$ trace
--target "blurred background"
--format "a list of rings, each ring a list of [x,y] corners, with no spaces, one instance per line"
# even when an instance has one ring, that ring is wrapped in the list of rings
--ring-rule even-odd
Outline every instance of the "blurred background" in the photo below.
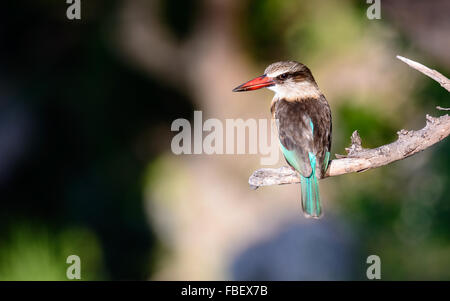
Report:
[[[363,173],[329,178],[320,182],[325,214],[321,220],[306,220],[301,212],[299,184],[249,190],[248,176],[260,166],[259,155],[173,155],[170,148],[172,121],[178,118],[193,119],[193,110],[203,110],[203,118],[270,118],[269,108],[272,92],[263,90],[251,93],[231,93],[233,87],[260,74],[270,62],[288,59],[298,60],[310,67],[333,112],[333,153],[343,154],[353,130],[359,130],[365,147],[374,147],[394,141],[398,130],[424,127],[426,113],[437,116],[435,105],[450,106],[448,92],[433,81],[394,58],[398,54],[417,61],[450,76],[450,2],[445,0],[428,1],[382,0],[380,20],[368,20],[366,1],[229,0],[110,0],[82,1],[81,21],[66,19],[67,4],[62,0],[36,0],[3,2],[0,37],[0,280],[66,280],[66,258],[73,253],[81,257],[81,277],[86,280],[366,280],[366,258],[373,253],[381,257],[381,277],[385,280],[450,280],[450,140],[446,140],[422,153],[396,163]],[[286,164],[280,157],[277,167]]]

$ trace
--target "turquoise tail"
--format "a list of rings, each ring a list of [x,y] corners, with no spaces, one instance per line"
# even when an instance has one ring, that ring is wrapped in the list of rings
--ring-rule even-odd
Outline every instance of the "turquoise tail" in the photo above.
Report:
[[[322,210],[320,200],[318,181],[314,173],[310,177],[306,178],[306,177],[301,176],[301,191],[302,207],[304,214],[308,217],[318,218],[322,215]]]
[[[301,176],[301,185],[302,201],[302,205],[303,211],[307,217],[319,218],[321,216],[322,212],[320,200],[318,181],[316,174],[316,158],[314,154],[310,152],[309,157],[312,169],[312,173],[309,177],[305,177]]]

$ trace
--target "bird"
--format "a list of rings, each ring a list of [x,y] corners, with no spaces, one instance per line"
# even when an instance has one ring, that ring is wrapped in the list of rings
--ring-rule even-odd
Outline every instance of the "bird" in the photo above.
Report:
[[[289,166],[300,174],[302,211],[307,218],[318,218],[322,216],[322,208],[320,199],[318,179],[324,178],[330,161],[330,157],[332,130],[332,120],[331,111],[328,101],[320,90],[309,68],[305,65],[296,61],[280,61],[270,65],[265,69],[264,74],[240,85],[231,91],[236,92],[252,91],[263,88],[267,88],[275,92],[270,107],[271,114],[277,126],[280,145],[283,155]]]

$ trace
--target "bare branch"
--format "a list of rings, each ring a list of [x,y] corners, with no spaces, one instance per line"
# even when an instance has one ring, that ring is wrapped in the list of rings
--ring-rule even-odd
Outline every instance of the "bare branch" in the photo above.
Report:
[[[392,143],[372,149],[366,149],[362,147],[361,139],[357,131],[352,134],[350,147],[346,149],[348,155],[336,155],[337,159],[331,161],[325,177],[341,175],[354,172],[360,172],[386,165],[396,161],[404,159],[428,148],[450,135],[450,118],[448,114],[437,118],[426,115],[427,122],[425,127],[416,131],[410,131],[402,129],[398,133],[398,139]],[[299,174],[290,167],[285,166],[277,169],[265,168],[255,171],[249,179],[250,186],[255,189],[261,186],[298,183],[300,182]],[[396,56],[413,68],[418,70],[440,83],[442,87],[450,91],[450,80],[438,72],[418,63],[403,57]],[[438,106],[437,109],[444,110],[449,110]]]
[[[448,91],[450,92],[450,80],[446,77],[437,71],[429,68],[419,63],[406,58],[401,56],[397,55],[397,58],[409,65],[411,67],[419,71],[428,76],[436,81],[444,88]]]

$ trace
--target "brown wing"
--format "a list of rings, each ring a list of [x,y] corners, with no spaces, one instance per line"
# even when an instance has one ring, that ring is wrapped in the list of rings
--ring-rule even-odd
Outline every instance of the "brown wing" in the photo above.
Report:
[[[331,141],[331,112],[325,97],[319,99],[304,99],[301,101],[289,101],[281,100],[277,101],[275,109],[275,117],[278,121],[278,126],[280,143],[290,152],[294,152],[295,159],[297,160],[297,166],[293,166],[286,156],[288,163],[299,171],[305,178],[311,175],[312,169],[309,157],[310,152],[314,154],[317,162],[316,167],[317,175],[322,176],[323,166],[326,152],[330,151]]]

